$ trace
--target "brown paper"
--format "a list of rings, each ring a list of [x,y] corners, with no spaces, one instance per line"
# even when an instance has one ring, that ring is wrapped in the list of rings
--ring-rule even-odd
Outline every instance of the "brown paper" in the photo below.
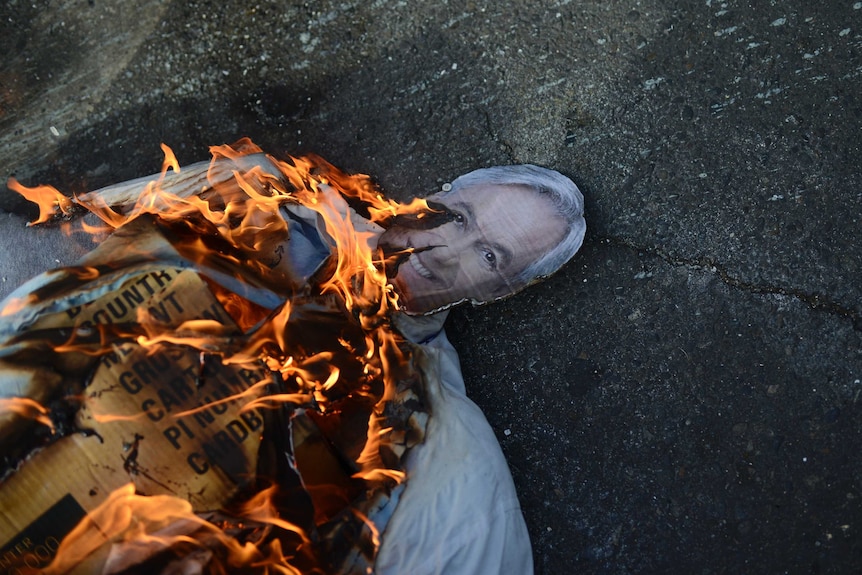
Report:
[[[171,494],[189,500],[196,511],[216,510],[254,476],[263,423],[262,414],[240,408],[252,398],[224,401],[265,379],[262,370],[222,365],[217,358],[202,366],[199,352],[179,345],[161,345],[148,349],[131,340],[113,345],[113,351],[100,357],[75,419],[78,432],[66,436],[34,454],[0,486],[0,569],[31,554],[30,561],[49,558],[60,540],[82,515],[102,502],[110,492],[131,481],[139,494]],[[143,309],[154,321],[174,325],[191,318],[210,318],[230,327],[233,323],[198,275],[190,270],[168,268],[129,277],[122,287],[84,306],[41,318],[32,328],[45,329],[71,323],[80,327],[134,322]],[[26,528],[41,519],[49,528],[28,536]]]

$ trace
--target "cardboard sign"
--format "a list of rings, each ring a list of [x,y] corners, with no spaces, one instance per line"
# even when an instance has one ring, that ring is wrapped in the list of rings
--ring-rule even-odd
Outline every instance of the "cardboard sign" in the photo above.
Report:
[[[115,344],[111,352],[100,356],[75,419],[78,432],[65,436],[31,456],[0,487],[0,573],[13,573],[21,566],[36,567],[48,564],[63,537],[85,513],[103,502],[112,491],[132,481],[138,494],[169,494],[188,500],[196,511],[216,510],[254,476],[263,425],[262,414],[242,407],[254,397],[233,398],[266,378],[262,369],[223,365],[218,358],[202,363],[199,351],[186,346],[165,343],[146,348],[132,340]],[[174,268],[129,275],[122,287],[86,304],[38,319],[33,330],[72,325],[85,328],[99,324],[123,324],[137,321],[143,311],[152,321],[175,326],[187,319],[213,319],[228,327],[234,324],[196,272]]]

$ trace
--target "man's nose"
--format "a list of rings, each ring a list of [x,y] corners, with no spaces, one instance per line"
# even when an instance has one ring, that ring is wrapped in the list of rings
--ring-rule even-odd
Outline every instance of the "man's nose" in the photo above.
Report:
[[[457,243],[450,240],[437,242],[429,252],[430,259],[432,259],[435,265],[441,268],[451,267],[457,263],[461,257],[461,247]]]

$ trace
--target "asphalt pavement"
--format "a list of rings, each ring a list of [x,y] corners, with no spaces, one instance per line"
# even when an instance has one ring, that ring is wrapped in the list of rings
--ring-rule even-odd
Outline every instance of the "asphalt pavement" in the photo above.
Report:
[[[433,192],[462,173],[481,166],[530,162],[557,169],[574,179],[586,196],[588,235],[577,258],[545,283],[497,305],[458,309],[449,320],[449,334],[461,354],[469,393],[489,417],[513,470],[541,573],[857,573],[862,571],[862,302],[862,153],[862,2],[598,1],[405,2],[397,0],[308,2],[111,0],[5,1],[0,17],[0,175],[78,192],[158,171],[164,141],[184,164],[208,158],[208,147],[249,136],[274,155],[316,152],[347,171],[371,174],[387,192],[400,200]],[[33,234],[53,235],[22,226],[29,208],[10,191],[0,188],[3,294],[31,275],[74,256],[76,246],[55,236],[56,252]]]

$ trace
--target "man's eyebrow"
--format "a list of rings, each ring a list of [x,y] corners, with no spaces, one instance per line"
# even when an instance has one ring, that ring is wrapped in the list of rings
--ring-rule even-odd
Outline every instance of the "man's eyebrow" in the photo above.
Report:
[[[458,211],[466,213],[468,221],[472,226],[475,223],[476,219],[471,205],[461,202],[455,202],[450,206]]]

